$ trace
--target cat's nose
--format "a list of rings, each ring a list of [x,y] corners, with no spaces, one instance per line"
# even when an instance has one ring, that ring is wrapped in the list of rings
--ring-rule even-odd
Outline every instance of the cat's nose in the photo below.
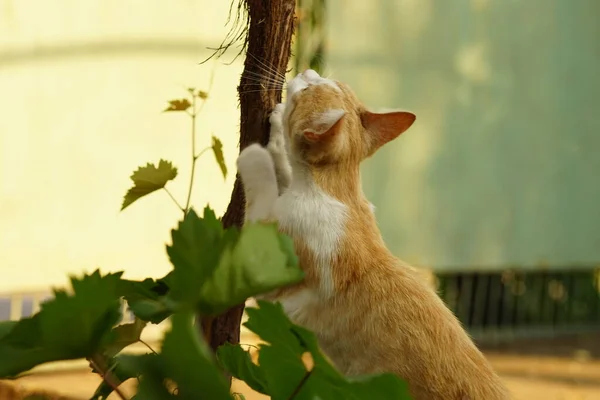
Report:
[[[305,79],[310,80],[316,79],[320,77],[318,73],[315,71],[311,69],[307,69],[302,74]]]

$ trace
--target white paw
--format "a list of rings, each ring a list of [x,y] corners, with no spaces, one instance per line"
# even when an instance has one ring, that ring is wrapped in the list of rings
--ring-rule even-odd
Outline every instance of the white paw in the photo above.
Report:
[[[269,120],[272,127],[274,125],[281,126],[282,126],[282,123],[283,113],[285,109],[285,103],[280,103],[275,106],[275,107],[271,113]]]
[[[272,158],[267,149],[264,148],[258,144],[253,144],[243,149],[237,160],[238,171],[243,184],[246,201],[246,221],[258,221],[268,219],[274,204],[278,196],[278,188],[277,179]]]
[[[275,133],[279,133],[283,134],[283,114],[285,107],[285,103],[278,103],[270,114],[269,120],[271,127],[271,136]]]
[[[270,139],[267,147],[272,153],[279,154],[285,154],[285,143],[282,118],[285,107],[285,103],[279,103],[272,112],[270,116],[270,122],[271,126],[270,133]]]
[[[282,155],[286,154],[285,142],[284,135],[282,134],[275,134],[272,130],[269,142],[267,146],[267,148],[271,153],[279,155],[281,154]]]
[[[270,156],[267,150],[257,143],[248,146],[243,150],[238,157],[237,162],[238,171],[243,175],[247,172],[251,172],[257,169],[263,168],[268,159],[270,163]]]

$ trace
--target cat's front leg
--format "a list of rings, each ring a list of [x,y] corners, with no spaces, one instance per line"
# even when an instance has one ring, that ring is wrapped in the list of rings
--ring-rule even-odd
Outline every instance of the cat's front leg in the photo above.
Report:
[[[285,103],[278,103],[270,115],[270,137],[267,149],[271,155],[274,163],[276,176],[279,190],[279,194],[283,193],[290,185],[292,177],[292,169],[288,158],[284,134],[285,136],[282,117],[285,107]]]
[[[258,144],[253,144],[243,149],[237,160],[238,171],[243,184],[246,203],[246,211],[245,220],[253,222],[260,221],[272,221],[275,202],[279,196],[277,180],[274,165],[274,161],[270,153],[264,148]]]

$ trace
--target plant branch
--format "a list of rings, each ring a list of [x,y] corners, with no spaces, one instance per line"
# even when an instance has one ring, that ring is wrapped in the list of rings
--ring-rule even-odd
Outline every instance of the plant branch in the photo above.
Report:
[[[308,379],[311,375],[313,370],[312,369],[309,371],[307,371],[290,396],[287,400],[291,400],[295,398],[298,394]]]
[[[192,136],[192,160],[190,180],[185,208],[184,209],[184,214],[188,213],[192,192],[195,172],[195,168],[197,159],[196,154],[196,102],[196,98],[194,95],[192,98],[192,114],[191,112],[192,130],[191,134]]]
[[[272,71],[282,75],[286,73],[290,52],[291,39],[294,27],[295,0],[266,1],[262,0],[233,0],[238,6],[238,10],[246,11],[247,20],[242,31],[244,47],[248,55],[244,62],[244,72],[242,73],[238,90],[240,105],[240,151],[253,142],[267,145],[269,137],[269,115],[277,103],[281,102],[281,90],[253,91],[256,76],[264,76],[264,65],[269,66]],[[240,322],[243,314],[244,306],[243,302],[217,317],[204,317],[198,314],[201,323],[200,332],[213,350],[227,342],[235,344],[240,342]],[[236,178],[230,203],[221,221],[225,229],[235,226],[242,226],[244,220],[245,202],[241,181]],[[221,55],[226,46],[217,51],[216,56]],[[230,383],[232,378],[226,373]],[[225,44],[232,43],[226,40]]]
[[[144,345],[154,354],[158,354],[148,343],[141,339],[137,340]]]
[[[212,146],[208,146],[210,147],[205,148],[196,155],[195,158],[197,159],[201,156],[207,151],[212,149]]]
[[[192,195],[195,172],[196,162],[198,158],[206,149],[200,153],[196,155],[196,119],[197,115],[201,112],[203,108],[206,103],[206,99],[204,97],[200,106],[197,110],[196,108],[197,104],[197,96],[192,93],[192,112],[188,114],[191,116],[192,130],[191,134],[192,136],[192,163],[191,168],[190,181],[188,189],[188,193],[186,203],[184,210],[184,215],[188,212]],[[208,93],[212,88],[216,67],[212,70],[210,79],[209,84]]]
[[[215,73],[216,69],[216,64],[212,69],[209,81],[209,86],[206,93],[210,94],[211,91],[213,86]],[[203,110],[203,108],[206,103],[206,99],[204,98],[202,98],[202,103],[197,111],[198,112],[194,111],[194,114],[197,115]]]
[[[180,204],[176,199],[166,187],[163,187],[163,191],[164,189],[165,191],[177,206],[177,207],[185,213],[186,211]]]
[[[105,369],[105,364],[102,360],[98,360],[96,356],[89,359],[91,366],[101,374],[102,378],[113,390],[123,400],[128,400],[124,394],[118,387],[120,383],[118,379],[106,368]]]

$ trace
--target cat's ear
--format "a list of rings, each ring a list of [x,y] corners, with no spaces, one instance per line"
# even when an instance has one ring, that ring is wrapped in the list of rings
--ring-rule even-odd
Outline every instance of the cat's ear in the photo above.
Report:
[[[380,147],[394,139],[407,130],[413,124],[416,119],[415,115],[409,112],[401,111],[397,111],[382,113],[376,113],[365,111],[361,113],[361,121],[363,126],[367,131],[370,137],[371,143],[371,153]]]
[[[343,118],[346,113],[343,109],[331,109],[317,116],[312,127],[303,131],[304,138],[309,142],[313,143],[322,142],[332,138],[337,135],[342,124]]]

